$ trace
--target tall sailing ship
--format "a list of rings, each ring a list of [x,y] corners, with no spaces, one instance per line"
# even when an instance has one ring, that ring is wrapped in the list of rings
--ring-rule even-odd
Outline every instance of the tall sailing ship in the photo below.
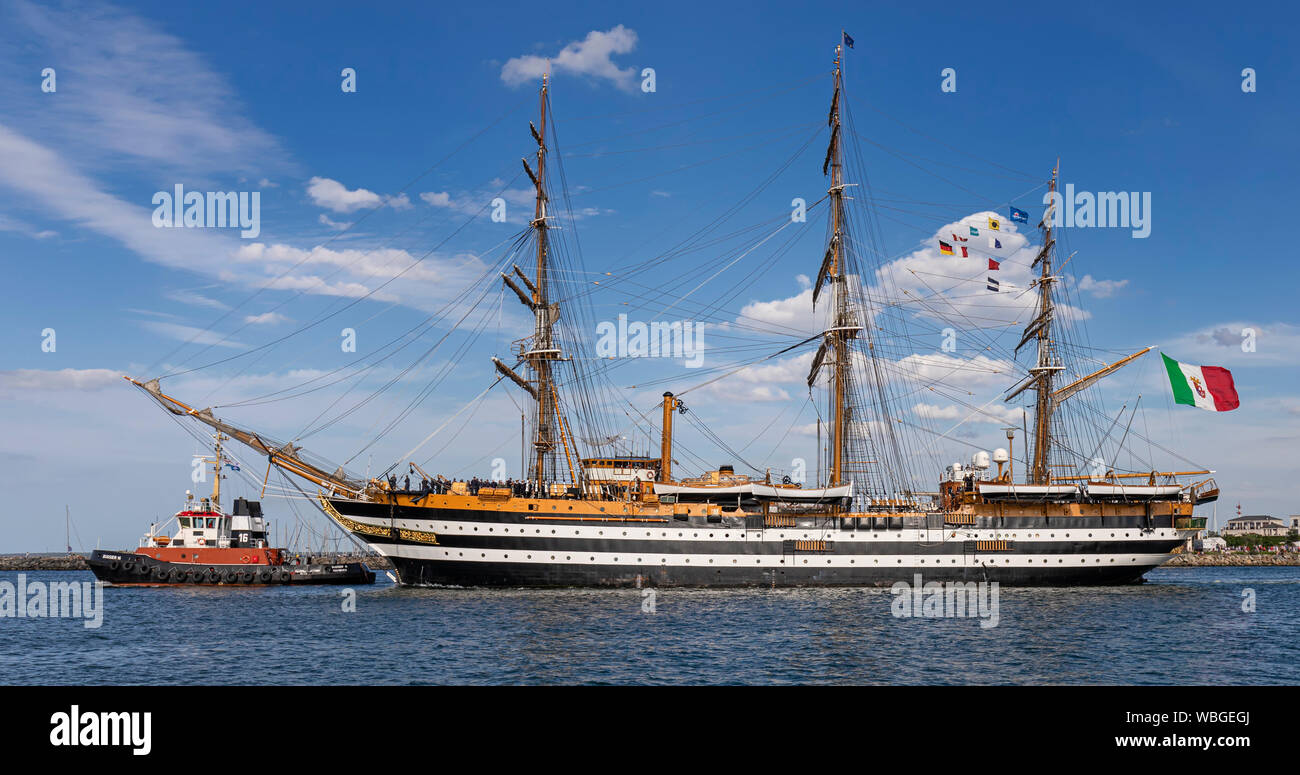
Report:
[[[660,455],[629,455],[601,447],[602,411],[582,331],[584,293],[571,289],[555,234],[548,139],[553,137],[548,78],[542,79],[538,125],[529,124],[537,152],[523,167],[535,190],[534,217],[498,276],[533,318],[532,328],[509,359],[492,358],[497,381],[518,387],[531,407],[527,479],[519,482],[399,490],[392,476],[362,477],[308,457],[301,448],[218,418],[165,393],[158,380],[129,379],[175,415],[193,418],[248,446],[286,474],[311,484],[323,514],[359,541],[392,561],[401,584],[415,585],[554,586],[789,586],[886,585],[921,574],[926,581],[990,581],[1022,585],[1094,585],[1138,582],[1205,524],[1192,510],[1218,497],[1211,471],[1099,470],[1089,451],[1109,438],[1098,434],[1098,409],[1085,400],[1090,387],[1151,349],[1085,371],[1065,359],[1052,213],[1044,214],[1030,289],[1037,299],[1015,351],[1025,359],[1023,379],[1006,390],[1004,402],[1032,395],[1032,420],[1025,422],[1022,474],[1015,474],[1015,428],[1006,428],[1009,449],[975,453],[971,460],[917,475],[898,402],[900,361],[888,357],[891,347],[910,346],[906,332],[882,323],[896,307],[869,289],[862,249],[848,180],[841,44],[836,50],[823,175],[828,179],[828,236],[812,288],[812,304],[826,322],[823,330],[797,344],[815,350],[807,380],[810,391],[824,389],[827,443],[818,447],[827,473],[810,486],[760,470],[749,476],[726,464],[692,477],[674,478],[674,419],[687,413],[683,397],[666,391],[656,409]],[[1046,185],[1055,192],[1057,170]]]

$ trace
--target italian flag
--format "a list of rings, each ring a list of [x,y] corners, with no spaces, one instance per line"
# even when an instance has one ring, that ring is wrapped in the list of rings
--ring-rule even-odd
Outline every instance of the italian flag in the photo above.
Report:
[[[1220,367],[1194,365],[1180,362],[1161,354],[1170,380],[1174,398],[1176,403],[1190,405],[1211,411],[1231,411],[1240,405],[1231,374],[1228,370]]]

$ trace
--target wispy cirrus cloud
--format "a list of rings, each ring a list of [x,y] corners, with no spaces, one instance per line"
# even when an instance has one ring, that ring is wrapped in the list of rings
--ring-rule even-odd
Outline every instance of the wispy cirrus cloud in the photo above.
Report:
[[[95,168],[117,166],[122,162],[145,162],[163,174],[205,175],[216,169],[262,177],[262,169],[289,167],[279,141],[245,116],[243,106],[228,81],[201,56],[150,20],[108,4],[37,4],[21,0],[11,0],[0,33],[0,44],[14,56],[0,56],[0,103],[5,104],[6,122],[47,144],[66,149],[77,164]],[[31,56],[56,64],[58,96],[33,91],[26,69]]]
[[[138,322],[141,327],[152,332],[168,338],[193,344],[218,346],[234,349],[245,349],[247,345],[238,341],[225,337],[217,332],[192,326],[165,321],[147,320]]]
[[[120,372],[108,369],[93,368],[89,369],[65,368],[58,370],[24,369],[0,371],[0,393],[12,390],[96,390],[118,384],[122,381]]]

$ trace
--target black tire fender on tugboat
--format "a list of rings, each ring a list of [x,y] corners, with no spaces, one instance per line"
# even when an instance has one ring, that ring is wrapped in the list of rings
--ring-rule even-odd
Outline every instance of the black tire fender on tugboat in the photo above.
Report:
[[[161,566],[159,566],[153,569],[153,575],[155,579],[161,581],[166,580],[169,576],[168,570]]]
[[[142,576],[146,576],[150,574],[151,570],[148,564],[141,562],[136,568],[136,573]]]
[[[233,583],[237,580],[238,576],[238,572],[231,570],[226,570],[223,575],[223,581],[226,583]]]
[[[273,574],[269,569],[264,569],[259,572],[259,579],[264,583],[271,581]]]
[[[280,579],[281,583],[291,583],[293,575],[291,571],[286,570],[282,570]]]
[[[171,582],[175,582],[179,581],[183,574],[178,568],[171,568],[166,571],[167,579]]]
[[[109,569],[115,571],[119,569],[120,565],[119,561],[114,560],[109,563]]]
[[[130,562],[122,562],[121,569],[126,573],[132,573],[134,570],[134,564]]]

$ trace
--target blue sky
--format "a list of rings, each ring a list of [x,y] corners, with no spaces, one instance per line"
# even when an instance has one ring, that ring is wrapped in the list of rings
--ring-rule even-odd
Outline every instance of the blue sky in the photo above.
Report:
[[[1120,354],[1153,343],[1180,360],[1232,368],[1244,406],[1221,416],[1169,405],[1154,356],[1119,374],[1104,388],[1111,413],[1142,392],[1149,436],[1218,471],[1226,512],[1240,501],[1246,513],[1300,513],[1290,487],[1300,429],[1295,265],[1288,248],[1297,166],[1293,8],[1259,3],[1241,11],[1104,4],[1045,12],[1031,7],[858,7],[847,4],[657,4],[616,8],[550,2],[542,14],[526,4],[314,4],[309,15],[292,6],[0,2],[0,257],[9,293],[0,314],[0,470],[4,470],[0,550],[60,549],[63,505],[70,504],[83,544],[121,545],[179,504],[198,444],[115,375],[150,376],[231,356],[284,335],[380,285],[429,252],[417,268],[342,314],[267,351],[164,383],[201,405],[225,404],[288,386],[351,360],[337,348],[340,327],[357,327],[360,355],[460,295],[527,217],[519,158],[529,152],[537,100],[526,57],[553,57],[557,133],[587,269],[608,272],[657,256],[737,203],[812,138],[807,150],[728,221],[724,233],[789,212],[791,198],[819,199],[832,49],[843,27],[857,42],[846,58],[846,87],[878,211],[883,258],[936,269],[935,238],[960,220],[995,210],[1042,182],[1059,156],[1063,180],[1080,190],[1151,192],[1152,235],[1135,240],[1126,229],[1069,229],[1070,268],[1093,344]],[[812,458],[804,356],[700,390],[691,408],[756,463],[785,471],[794,457]],[[698,296],[727,311],[788,323],[821,256],[821,210],[782,255],[761,247]],[[491,381],[490,360],[518,336],[519,311],[503,304],[485,336],[428,402],[350,467],[386,467]],[[259,191],[261,235],[243,240],[234,229],[154,229],[151,197],[180,183],[190,190]],[[431,467],[467,473],[499,455],[518,467],[517,398],[497,391]],[[307,447],[339,463],[350,458],[419,386],[312,437]],[[325,391],[306,399],[230,409],[227,416],[291,438],[339,394]],[[670,265],[682,276],[752,245],[739,238]],[[702,380],[672,363],[633,366],[621,387],[670,369],[680,390]],[[607,321],[638,301],[623,291],[592,296],[594,318]],[[466,217],[501,191],[513,217],[502,225]],[[980,405],[1012,380],[1001,375],[971,382],[971,401]],[[1000,446],[997,423],[971,423],[969,444]],[[219,345],[176,348],[218,320]],[[683,429],[683,441],[715,464],[725,455]],[[663,385],[626,391],[636,407],[651,405]],[[1013,201],[1037,220],[1042,189]],[[1240,329],[1258,331],[1256,352],[1240,351]],[[342,68],[356,68],[357,92],[340,90]],[[294,289],[256,290],[283,271]],[[956,92],[941,92],[942,69],[956,69]],[[55,68],[57,91],[42,92],[42,69]],[[1257,92],[1241,91],[1245,67],[1256,70]],[[639,89],[644,67],[655,69],[656,91]],[[41,350],[43,329],[56,329],[56,351]],[[286,501],[274,501],[285,526],[295,521]],[[726,292],[739,273],[754,272],[735,295]],[[733,344],[724,326],[709,341]],[[238,493],[259,487],[232,479]],[[753,438],[776,415],[771,434]]]

